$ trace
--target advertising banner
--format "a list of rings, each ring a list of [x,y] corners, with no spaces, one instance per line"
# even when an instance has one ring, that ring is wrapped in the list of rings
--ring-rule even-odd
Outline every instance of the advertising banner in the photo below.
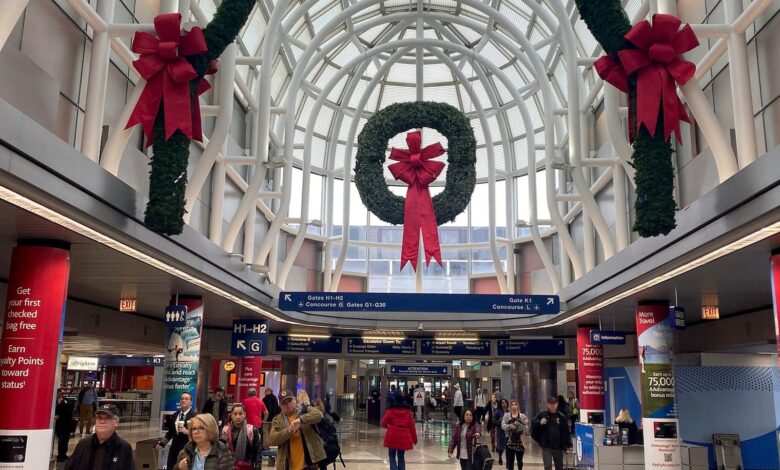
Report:
[[[674,325],[669,319],[674,313],[665,302],[639,303],[637,308],[636,323],[641,379],[641,390],[643,410],[642,428],[645,441],[644,457],[646,470],[674,470],[682,468],[673,372],[672,368],[673,340]]]
[[[778,252],[773,252],[771,259],[771,276],[772,296],[775,319],[775,329],[776,337],[779,341],[777,343],[778,352],[780,352],[780,251]]]
[[[238,363],[238,401],[242,402],[248,398],[248,392],[250,388],[254,388],[258,393],[258,397],[260,392],[260,380],[262,372],[262,357],[254,356],[248,356],[244,357],[240,357]]]
[[[604,397],[603,346],[591,343],[590,327],[578,327],[577,332],[577,342],[578,386],[578,394],[580,406],[580,421],[587,422],[590,413],[603,413],[605,408]]]
[[[34,469],[49,468],[49,452],[40,449],[50,449],[52,440],[52,414],[54,398],[56,370],[59,365],[59,354],[68,281],[70,254],[66,249],[37,246],[18,246],[13,249],[0,348],[0,402],[8,405],[0,415],[0,469]],[[19,406],[24,404],[35,404],[35,406]]]
[[[179,304],[187,307],[186,323],[184,327],[166,328],[166,360],[163,386],[164,394],[162,413],[164,415],[178,410],[180,396],[184,391],[191,394],[195,404],[200,353],[201,335],[204,308],[202,299],[198,297],[179,297]]]

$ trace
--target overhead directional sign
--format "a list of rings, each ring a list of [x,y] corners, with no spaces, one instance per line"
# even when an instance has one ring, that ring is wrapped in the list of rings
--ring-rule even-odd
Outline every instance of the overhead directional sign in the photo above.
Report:
[[[425,312],[468,313],[483,313],[521,315],[556,314],[560,312],[560,304],[558,296],[550,295],[489,295],[467,294],[415,294],[393,293],[338,293],[316,292],[281,292],[279,299],[279,309],[286,311],[314,312]]]
[[[421,342],[421,355],[428,355],[463,356],[465,357],[476,356],[491,356],[490,340],[461,341],[463,340],[452,341],[435,339],[423,339]]]
[[[342,354],[342,338],[321,338],[295,337],[283,335],[276,336],[275,347],[275,352],[321,353],[325,353]]]
[[[352,354],[383,355],[417,355],[417,340],[413,339],[393,340],[395,339],[375,339],[353,338],[347,338],[347,353]]]
[[[626,333],[620,331],[598,330],[590,330],[590,340],[592,344],[601,345],[624,345],[626,342]]]
[[[165,323],[166,327],[171,328],[177,328],[186,326],[186,316],[188,309],[186,305],[176,305],[174,306],[169,306],[165,308]]]
[[[565,356],[565,341],[561,339],[512,339],[508,340],[497,340],[497,352],[499,356]]]
[[[413,376],[445,376],[450,375],[448,366],[413,365],[390,365],[388,375]]]
[[[253,320],[233,320],[233,331],[231,341],[231,354],[234,356],[263,356],[268,354],[268,320],[251,319]]]

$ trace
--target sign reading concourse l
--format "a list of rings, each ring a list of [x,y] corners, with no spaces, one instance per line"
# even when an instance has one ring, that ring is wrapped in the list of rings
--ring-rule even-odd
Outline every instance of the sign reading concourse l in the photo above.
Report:
[[[560,312],[559,296],[550,295],[514,295],[444,294],[367,293],[295,292],[281,292],[279,299],[279,309],[285,311],[312,312],[431,312],[454,313],[481,313],[523,315],[556,314]]]

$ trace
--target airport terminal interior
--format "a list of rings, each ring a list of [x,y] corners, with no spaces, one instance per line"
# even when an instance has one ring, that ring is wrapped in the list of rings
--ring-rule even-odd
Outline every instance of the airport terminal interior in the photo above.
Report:
[[[780,46],[780,0],[0,0],[0,437],[0,469],[258,469],[504,469],[513,464],[543,470],[780,470]]]

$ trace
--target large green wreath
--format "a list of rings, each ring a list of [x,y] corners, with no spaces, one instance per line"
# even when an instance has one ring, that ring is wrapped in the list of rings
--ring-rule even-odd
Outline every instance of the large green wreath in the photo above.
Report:
[[[663,137],[663,125],[658,125],[654,136],[649,133],[645,127],[640,126],[633,145],[632,164],[636,170],[635,180],[637,197],[635,203],[636,219],[633,229],[643,237],[650,237],[668,233],[676,227],[675,215],[676,205],[673,197],[674,179],[674,172],[672,164],[673,145]],[[616,59],[618,51],[633,47],[624,37],[631,28],[630,22],[619,0],[575,0],[580,15],[597,41],[601,44],[605,52]],[[636,100],[637,94],[636,77],[630,77],[628,103],[631,122],[636,122]],[[664,113],[659,112],[659,121]]]
[[[158,112],[154,127],[154,140],[150,174],[149,200],[145,214],[145,225],[154,232],[170,235],[180,234],[183,229],[183,223],[190,139],[178,129],[166,142],[165,138],[163,102]],[[202,32],[209,50],[203,54],[186,57],[196,71],[198,76],[190,82],[190,95],[196,97],[198,84],[210,68],[211,62],[219,57],[227,46],[233,41],[248,18],[255,0],[224,0],[218,8],[213,19]]]
[[[384,168],[388,141],[396,135],[409,129],[426,127],[435,129],[448,139],[446,184],[444,191],[432,198],[438,226],[452,221],[468,207],[476,182],[476,140],[468,119],[461,111],[447,104],[435,102],[407,102],[393,104],[377,112],[369,119],[358,137],[358,151],[356,156],[355,181],[360,196],[367,209],[385,222],[397,225],[404,223],[404,197],[393,194],[385,183]]]

